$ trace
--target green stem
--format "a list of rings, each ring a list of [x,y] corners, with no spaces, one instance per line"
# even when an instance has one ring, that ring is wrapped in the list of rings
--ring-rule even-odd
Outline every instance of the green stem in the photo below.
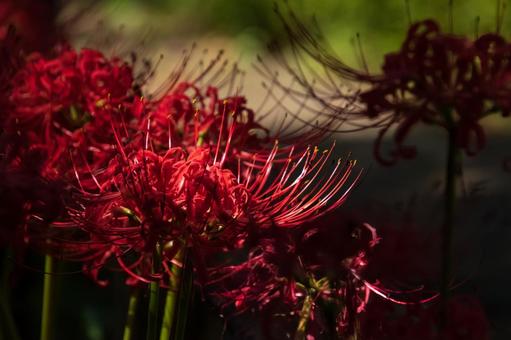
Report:
[[[193,293],[193,268],[191,260],[186,252],[183,256],[183,272],[182,276],[183,276],[180,286],[180,290],[177,311],[176,330],[174,340],[185,340],[187,322],[191,297]]]
[[[164,315],[161,330],[160,336],[160,340],[168,340],[170,337],[175,316],[179,286],[181,281],[182,267],[174,264],[171,269],[170,285],[167,291],[165,304]],[[182,262],[183,251],[179,251],[175,258],[178,262]]]
[[[41,322],[41,329],[40,340],[50,340],[52,336],[52,328],[53,306],[54,294],[55,278],[54,276],[55,262],[54,258],[50,255],[45,256],[44,274],[43,297],[42,313]]]
[[[441,286],[441,325],[445,324],[447,313],[447,301],[449,297],[449,284],[452,274],[452,241],[454,218],[456,199],[456,180],[457,176],[461,170],[461,155],[459,150],[456,145],[456,131],[453,127],[448,130],[449,137],[446,171],[446,179],[444,197],[444,217],[442,231],[442,263]]]
[[[148,317],[146,339],[149,340],[155,340],[157,337],[158,311],[159,309],[159,282],[154,281],[149,284],[149,298]],[[156,250],[154,254],[153,263],[153,271],[156,272],[158,271],[160,265],[160,261],[159,250]]]
[[[312,299],[310,295],[309,296],[308,294],[303,303],[301,311],[297,329],[294,338],[294,340],[305,340],[306,338],[306,329],[311,315],[312,305]]]
[[[124,329],[123,338],[123,340],[131,340],[133,337],[133,332],[138,301],[139,297],[139,290],[138,288],[134,288],[130,295],[128,309],[127,317]]]

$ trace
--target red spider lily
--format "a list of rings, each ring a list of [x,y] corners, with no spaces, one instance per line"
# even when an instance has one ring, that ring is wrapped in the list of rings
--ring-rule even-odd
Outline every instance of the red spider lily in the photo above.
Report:
[[[342,191],[349,179],[355,162],[350,163],[345,167],[339,162],[325,178],[321,176],[332,150],[321,152],[317,149],[304,151],[294,162],[293,151],[289,153],[289,161],[281,166],[273,163],[279,147],[274,147],[261,168],[239,164],[238,174],[223,167],[230,157],[230,142],[235,134],[236,122],[229,127],[224,150],[220,153],[221,141],[215,146],[177,147],[156,151],[147,148],[153,144],[148,132],[142,147],[138,138],[124,148],[117,133],[118,154],[103,173],[90,173],[90,179],[78,178],[83,190],[90,187],[88,182],[97,183],[95,192],[84,192],[85,199],[75,208],[70,208],[71,222],[56,224],[55,231],[58,238],[78,230],[85,232],[80,242],[64,241],[62,246],[56,241],[57,248],[65,249],[63,257],[85,260],[86,266],[100,268],[111,257],[116,258],[118,263],[131,277],[144,282],[162,279],[164,274],[170,275],[169,265],[181,248],[190,248],[194,256],[195,266],[200,270],[209,251],[242,246],[252,229],[261,229],[273,227],[292,228],[318,217],[343,203],[354,184]],[[156,274],[151,266],[156,251],[160,255],[163,268]]]
[[[49,149],[47,170],[62,175],[72,169],[69,152],[78,163],[83,157],[94,160],[92,168],[105,165],[113,150],[112,145],[114,141],[112,136],[104,133],[113,124],[127,126],[132,119],[137,116],[142,109],[141,100],[134,96],[134,85],[131,67],[117,58],[107,59],[99,52],[87,49],[77,52],[67,47],[62,47],[57,52],[57,57],[47,58],[39,54],[30,55],[25,64],[12,78],[7,115],[3,124],[6,136],[11,136],[12,144],[17,140],[21,143],[20,147],[30,147],[34,145],[40,145]]]
[[[15,192],[11,201],[5,203],[6,223],[19,234],[23,234],[27,243],[31,237],[36,244],[40,240],[45,243],[44,235],[49,231],[43,227],[58,217],[53,213],[60,210],[65,179],[73,178],[74,171],[81,173],[106,165],[115,148],[113,136],[104,134],[105,128],[114,124],[119,125],[137,115],[140,99],[132,100],[132,83],[131,68],[117,59],[109,60],[96,51],[84,50],[78,53],[69,48],[61,48],[55,58],[46,58],[34,53],[25,61],[16,57],[17,49],[8,50],[9,46],[14,44],[15,38],[12,32],[2,44],[1,57],[6,62],[0,77],[7,82],[1,85],[7,99],[0,99],[2,106],[2,132],[0,144],[2,172],[5,176],[0,186],[5,194]],[[27,231],[27,225],[44,226],[32,232]],[[13,210],[14,201],[19,206]],[[85,163],[83,170],[77,167]],[[40,197],[44,192],[48,197]]]
[[[164,96],[151,106],[150,112],[140,121],[140,130],[149,130],[151,134],[154,148],[167,148],[173,145],[180,145],[193,148],[198,144],[203,145],[216,145],[219,140],[224,148],[227,141],[223,140],[222,136],[228,133],[229,126],[236,125],[228,141],[230,154],[229,165],[233,170],[237,170],[235,160],[239,159],[246,164],[262,167],[268,158],[272,144],[276,142],[285,146],[278,149],[278,153],[271,162],[285,162],[291,149],[290,144],[296,150],[303,150],[308,144],[315,143],[323,138],[328,122],[324,122],[323,126],[310,129],[304,128],[308,123],[304,121],[302,127],[292,128],[293,118],[287,123],[283,118],[279,128],[272,132],[262,125],[261,121],[270,111],[256,116],[255,111],[247,106],[247,101],[245,97],[238,95],[223,98],[219,96],[220,89],[211,85],[204,89],[197,84],[190,82],[180,82]],[[293,157],[299,154],[295,153]]]
[[[404,140],[413,126],[420,121],[441,126],[449,130],[455,129],[457,144],[469,155],[475,155],[485,146],[485,134],[478,121],[491,113],[500,112],[506,117],[511,109],[508,98],[510,94],[508,81],[511,70],[509,64],[511,46],[499,34],[486,34],[473,41],[464,37],[442,33],[438,25],[431,19],[412,25],[400,51],[386,56],[382,76],[370,79],[371,88],[361,94],[361,101],[367,105],[366,113],[371,117],[377,117],[381,114],[390,115],[389,121],[380,132],[377,147],[389,127],[393,124],[398,124],[394,139],[397,147],[390,160],[379,158],[381,162],[390,164],[398,158],[410,158],[416,153],[414,148],[403,146]]]
[[[256,150],[260,150],[269,140],[269,131],[256,122],[254,111],[246,106],[246,99],[241,96],[233,96],[225,98],[219,98],[219,89],[210,85],[204,92],[195,83],[181,82],[154,105],[154,109],[141,121],[141,128],[146,129],[148,125],[154,141],[164,148],[173,144],[188,147],[194,147],[198,144],[216,144],[220,137],[231,124],[230,120],[236,121],[236,127],[229,143],[233,157],[251,155]]]
[[[265,328],[274,333],[276,327],[270,323],[276,321],[278,315],[297,320],[309,312],[306,334],[311,337],[323,337],[336,338],[355,332],[356,315],[364,310],[372,292],[391,301],[403,304],[425,302],[433,298],[422,299],[418,298],[410,302],[398,300],[398,296],[407,296],[408,292],[392,292],[380,287],[378,283],[373,284],[363,278],[369,253],[380,240],[371,226],[348,220],[343,223],[336,214],[315,221],[291,232],[273,229],[262,235],[250,251],[248,260],[238,265],[219,267],[213,271],[210,282],[213,286],[213,292],[223,303],[225,307],[233,305],[239,313],[252,308],[260,310],[265,314],[269,313],[271,318]],[[276,307],[280,311],[275,315]],[[296,330],[297,322],[292,327]],[[272,338],[277,335],[266,335]],[[284,328],[285,333],[291,331]]]
[[[485,34],[473,40],[466,37],[443,32],[434,20],[426,20],[412,24],[400,50],[386,55],[381,74],[371,74],[368,70],[360,71],[349,67],[336,57],[292,14],[290,20],[280,14],[295,48],[306,53],[326,68],[326,78],[312,84],[304,73],[289,66],[289,70],[305,89],[307,95],[334,112],[338,112],[336,100],[356,102],[351,111],[343,110],[338,115],[338,119],[355,126],[355,130],[370,127],[379,127],[380,131],[375,143],[374,153],[377,160],[384,165],[394,164],[398,159],[414,158],[417,149],[404,143],[412,128],[421,122],[442,127],[454,134],[457,145],[469,155],[476,155],[486,144],[485,133],[479,121],[489,115],[499,112],[506,117],[511,109],[509,98],[511,94],[509,85],[511,46],[504,37],[496,33]],[[381,155],[382,140],[391,127],[395,127],[394,140],[395,147],[387,158]],[[361,90],[351,94],[338,88],[336,76],[348,81],[362,83]],[[369,119],[370,123],[362,121]]]
[[[215,246],[220,247],[232,237],[236,237],[234,221],[243,220],[248,196],[243,186],[237,183],[236,178],[231,172],[211,163],[209,148],[198,148],[188,155],[183,149],[178,147],[167,150],[162,156],[147,150],[139,150],[113,161],[105,173],[113,177],[100,182],[99,194],[89,196],[90,202],[84,202],[85,210],[71,212],[78,227],[84,229],[90,237],[91,248],[73,245],[70,249],[96,253],[96,260],[91,266],[101,266],[108,258],[103,255],[104,249],[109,249],[110,255],[115,256],[121,267],[136,279],[144,282],[161,279],[162,273],[152,274],[152,261],[155,251],[159,251],[163,261],[164,272],[170,273],[168,266],[178,251],[185,244],[193,244],[192,250],[199,249],[206,253],[208,248]],[[134,263],[126,263],[129,257],[134,257]],[[64,223],[59,227],[70,228],[69,223]]]
[[[29,57],[24,67],[14,76],[12,92],[10,96],[10,101],[13,108],[10,119],[18,130],[27,130],[36,131],[44,137],[43,141],[50,141],[57,131],[61,134],[68,134],[81,127],[90,119],[110,121],[111,117],[104,112],[113,113],[112,109],[129,102],[132,95],[133,79],[131,67],[117,59],[108,60],[100,52],[85,49],[78,53],[70,48],[63,47],[55,58],[46,58],[38,54],[34,54]]]

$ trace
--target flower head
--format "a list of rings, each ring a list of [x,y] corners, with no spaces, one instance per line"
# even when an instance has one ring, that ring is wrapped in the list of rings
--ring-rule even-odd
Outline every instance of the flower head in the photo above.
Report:
[[[379,289],[362,279],[362,273],[367,261],[368,252],[378,241],[374,229],[368,225],[360,225],[354,221],[343,224],[335,223],[340,221],[337,214],[313,222],[294,231],[274,229],[270,230],[258,240],[250,252],[247,261],[240,264],[221,267],[215,270],[212,276],[213,291],[224,304],[224,308],[232,305],[239,313],[253,308],[262,312],[272,314],[279,310],[279,315],[297,320],[306,313],[308,319],[305,334],[334,337],[352,333],[356,314],[363,311],[371,292],[375,291],[381,294]],[[272,332],[268,337],[277,338],[275,326],[265,325],[265,329]],[[269,323],[277,322],[275,315]],[[296,330],[298,322],[291,326]]]
[[[224,166],[231,161],[230,145],[236,124],[230,126],[224,143],[219,141],[215,147],[208,145],[151,149],[152,142],[149,134],[143,139],[135,138],[124,147],[116,131],[117,153],[104,171],[92,173],[86,179],[77,174],[83,198],[78,205],[70,205],[71,221],[55,225],[63,232],[59,237],[66,240],[63,245],[56,242],[56,251],[63,250],[63,256],[75,259],[85,259],[86,268],[100,268],[112,257],[133,279],[145,282],[159,280],[164,284],[164,277],[170,275],[169,265],[181,249],[190,249],[199,274],[205,275],[205,263],[209,252],[241,247],[249,239],[269,228],[294,228],[307,221],[313,220],[343,203],[354,184],[348,184],[354,163],[348,163],[345,168],[339,161],[331,172],[322,177],[331,151],[307,150],[296,159],[291,154],[286,164],[273,162],[279,149],[276,144],[261,167],[238,162],[237,173]],[[156,273],[150,264],[157,252],[163,265],[160,272]],[[73,242],[77,230],[81,230],[82,237]],[[90,191],[93,182],[97,188]]]
[[[79,52],[63,46],[55,58],[46,58],[39,54],[34,54],[29,57],[25,65],[14,77],[10,100],[13,111],[10,118],[16,121],[16,128],[37,130],[42,129],[41,133],[48,142],[53,136],[56,129],[62,134],[69,133],[82,126],[91,119],[100,120],[106,120],[110,118],[104,114],[128,101],[132,94],[133,80],[132,70],[128,65],[117,59],[108,60],[99,52],[92,50],[85,49]]]
[[[509,82],[511,69],[509,65],[511,44],[499,33],[488,33],[473,39],[466,36],[443,32],[435,20],[425,20],[411,24],[400,50],[387,54],[380,73],[371,73],[367,70],[357,70],[345,64],[337,57],[313,34],[291,13],[290,19],[280,14],[293,45],[325,67],[325,77],[319,79],[316,73],[311,81],[308,75],[300,71],[300,62],[294,67],[288,64],[288,69],[304,90],[301,95],[310,98],[333,114],[348,126],[345,131],[357,131],[364,128],[379,128],[379,133],[374,146],[374,156],[383,165],[392,165],[399,159],[410,159],[416,156],[416,147],[405,143],[411,130],[420,123],[443,127],[454,136],[457,147],[465,151],[467,155],[476,155],[486,144],[485,132],[479,121],[486,116],[497,113],[508,116],[511,108],[509,98],[511,94]],[[384,137],[394,128],[393,142],[394,147],[387,156],[382,155],[381,149]],[[359,90],[353,92],[341,88],[337,85],[339,78],[351,85],[360,86]],[[349,111],[344,108],[345,102],[352,103]]]
[[[379,158],[382,163],[390,163],[399,158],[409,158],[415,156],[415,147],[404,146],[404,141],[411,128],[418,122],[437,125],[449,130],[455,130],[457,145],[469,155],[477,154],[485,145],[485,132],[478,121],[490,114],[498,112],[507,117],[511,108],[508,98],[510,94],[509,77],[511,70],[509,63],[511,45],[499,34],[486,34],[474,40],[461,36],[443,33],[436,22],[429,20],[412,24],[400,51],[386,55],[382,75],[371,78],[365,77],[372,87],[360,94],[360,100],[366,107],[366,114],[370,117],[388,116],[390,120],[382,127],[376,148],[387,130],[392,124],[398,124],[394,137],[396,148],[389,159]]]

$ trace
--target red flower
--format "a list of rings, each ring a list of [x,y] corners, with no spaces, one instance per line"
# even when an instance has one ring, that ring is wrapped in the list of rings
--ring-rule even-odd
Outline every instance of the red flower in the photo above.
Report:
[[[162,280],[164,274],[170,275],[168,266],[181,247],[190,248],[194,256],[195,267],[204,274],[204,263],[209,251],[240,247],[253,231],[272,227],[293,228],[307,221],[313,220],[343,203],[354,184],[343,190],[350,177],[354,162],[348,163],[345,169],[339,161],[328,176],[320,178],[331,151],[307,150],[296,158],[290,153],[288,162],[279,166],[273,163],[279,148],[275,145],[262,167],[240,164],[237,174],[223,166],[230,159],[230,147],[236,124],[232,123],[227,133],[225,145],[219,141],[216,146],[176,147],[154,151],[147,149],[154,144],[148,133],[144,140],[137,139],[123,148],[118,133],[114,132],[118,144],[117,155],[102,173],[91,172],[86,180],[77,174],[84,196],[83,203],[69,207],[72,221],[55,226],[65,234],[73,236],[55,248],[67,250],[72,259],[84,259],[88,268],[101,268],[109,257],[114,257],[128,274],[140,281]],[[163,264],[162,271],[154,275],[151,265],[155,252],[159,251]],[[75,243],[76,230],[82,230],[83,236]],[[96,190],[90,191],[92,183],[96,183]]]
[[[78,53],[68,48],[62,48],[57,57],[49,59],[38,54],[34,54],[28,58],[25,66],[14,76],[13,85],[10,101],[13,108],[10,119],[15,128],[22,131],[29,129],[41,133],[45,141],[50,141],[57,131],[61,134],[69,134],[76,129],[82,127],[89,119],[110,121],[111,117],[104,113],[112,113],[120,105],[130,102],[131,90],[133,86],[133,77],[131,67],[117,59],[108,60],[99,52],[85,49]]]
[[[256,122],[254,112],[246,106],[246,99],[241,96],[235,96],[219,99],[218,88],[210,86],[204,91],[195,84],[186,82],[181,82],[154,105],[154,109],[141,122],[141,128],[146,130],[148,125],[154,142],[158,143],[162,148],[168,148],[169,144],[195,147],[199,143],[216,145],[217,140],[223,140],[222,135],[227,133],[227,127],[233,124],[237,125],[229,141],[232,157],[246,155],[249,151],[260,150],[263,144],[269,142],[268,131]]]
[[[368,260],[368,254],[379,241],[374,229],[369,225],[350,220],[344,220],[337,215],[331,215],[291,231],[273,228],[261,234],[250,252],[247,260],[241,263],[217,268],[212,273],[210,283],[213,287],[213,292],[223,304],[224,308],[232,305],[239,313],[253,308],[272,315],[278,310],[278,315],[297,321],[292,325],[287,325],[293,329],[283,329],[281,335],[296,331],[299,317],[305,313],[310,313],[305,332],[310,336],[334,338],[354,333],[356,315],[364,310],[372,292],[390,301],[405,304],[409,302],[397,300],[399,296],[403,297],[407,294],[389,291],[364,279],[364,270]],[[278,322],[275,316],[270,318],[265,326],[268,338],[279,338],[275,333],[278,328],[273,323]]]
[[[283,145],[272,158],[272,162],[285,162],[292,148],[296,150],[303,150],[311,143],[316,143],[324,137],[325,130],[318,128],[307,128],[308,123],[302,122],[302,127],[297,127],[293,119],[288,120],[282,119],[278,128],[272,135],[269,129],[263,126],[261,120],[269,113],[257,113],[247,105],[247,99],[241,95],[229,96],[221,98],[219,94],[220,89],[214,86],[200,87],[196,83],[186,82],[180,82],[160,99],[149,105],[149,113],[140,118],[139,130],[147,131],[151,134],[153,145],[156,149],[168,148],[174,145],[180,145],[186,148],[193,148],[197,145],[210,145],[214,148],[220,140],[223,147],[229,144],[229,156],[225,165],[236,172],[238,159],[247,164],[262,167],[270,155],[269,151],[276,142]],[[298,157],[299,153],[294,153],[292,157]]]
[[[11,144],[18,144],[22,149],[37,145],[48,148],[48,162],[46,172],[64,175],[73,170],[72,161],[81,164],[84,157],[93,162],[88,167],[93,169],[106,165],[113,151],[114,137],[104,132],[112,126],[121,126],[126,129],[130,122],[143,108],[143,102],[134,95],[134,86],[131,66],[116,58],[107,59],[99,52],[85,49],[78,53],[70,48],[65,47],[60,49],[55,58],[46,58],[39,54],[33,54],[27,59],[26,64],[13,76],[6,117],[3,123],[5,138],[11,139]]]
[[[17,37],[12,27],[11,26],[4,36],[0,38],[0,63],[2,66],[0,70],[0,119],[5,120],[8,109],[9,101],[9,95],[11,88],[11,82],[12,78],[22,64],[22,59],[20,53],[20,48]]]
[[[360,98],[367,108],[366,114],[370,117],[389,116],[388,121],[380,132],[376,147],[376,154],[382,163],[390,164],[399,158],[409,158],[415,156],[415,148],[402,145],[412,127],[419,122],[436,125],[455,130],[458,145],[469,155],[477,154],[485,145],[485,135],[483,129],[479,124],[479,120],[495,112],[500,112],[506,117],[511,107],[508,98],[511,93],[508,81],[511,69],[509,65],[511,46],[499,34],[486,34],[473,41],[465,37],[442,33],[438,25],[432,19],[411,25],[408,35],[399,52],[386,55],[382,75],[372,78],[360,77],[371,84],[371,88],[361,94]],[[393,123],[398,125],[394,138],[397,147],[388,160],[379,157],[378,147],[381,140],[388,129]]]
[[[72,230],[83,229],[92,247],[81,247],[71,240],[64,245],[70,246],[71,252],[86,250],[80,259],[85,259],[88,268],[102,267],[109,256],[114,257],[122,268],[135,279],[145,282],[162,279],[162,273],[170,274],[169,265],[180,248],[191,246],[192,252],[198,251],[205,255],[208,250],[233,244],[238,234],[237,230],[245,219],[248,195],[244,187],[238,183],[234,174],[211,163],[209,148],[198,148],[188,155],[182,148],[174,147],[160,155],[147,150],[136,150],[112,161],[106,173],[98,178],[99,194],[88,194],[81,210],[71,212],[74,216],[74,223],[65,223],[60,226]],[[163,265],[162,272],[154,274],[152,267],[152,258],[159,250]],[[105,257],[105,249],[109,253]]]
[[[305,95],[330,111],[337,112],[337,119],[357,129],[379,127],[380,131],[375,143],[374,152],[376,159],[384,165],[392,165],[399,159],[415,158],[417,147],[404,144],[412,128],[420,122],[443,127],[455,136],[457,145],[469,155],[476,155],[486,144],[485,133],[479,121],[490,114],[499,113],[507,117],[511,109],[511,87],[509,82],[511,71],[511,45],[498,33],[485,34],[473,40],[466,37],[443,32],[434,20],[426,20],[412,24],[399,52],[386,54],[381,74],[371,74],[367,71],[360,71],[347,66],[318,41],[292,13],[290,20],[281,15],[292,42],[296,48],[306,53],[326,68],[326,77],[315,83],[310,82],[300,68],[289,65],[288,69],[306,91]],[[384,137],[394,126],[394,148],[388,157],[382,156],[380,148]],[[355,92],[344,91],[337,85],[338,81],[332,74],[350,83],[357,82],[362,84],[360,90]],[[345,109],[346,102],[354,104],[349,111]],[[364,122],[369,117],[370,123]],[[335,105],[340,100],[342,104]]]

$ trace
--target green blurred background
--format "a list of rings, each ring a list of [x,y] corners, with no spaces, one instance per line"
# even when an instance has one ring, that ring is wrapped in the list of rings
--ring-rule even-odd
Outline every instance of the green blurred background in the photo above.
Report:
[[[96,15],[113,31],[122,25],[127,36],[146,36],[148,41],[153,44],[164,40],[183,41],[226,38],[232,45],[230,47],[249,56],[255,53],[263,53],[267,42],[276,38],[285,41],[282,26],[273,9],[276,4],[285,11],[285,1],[263,0],[212,0],[208,1],[194,0],[111,0],[100,2],[96,9]],[[448,26],[449,0],[350,0],[288,0],[288,4],[304,22],[308,22],[314,16],[326,38],[345,61],[352,65],[356,66],[358,62],[351,42],[356,33],[360,33],[364,50],[370,66],[374,69],[379,66],[383,55],[398,48],[405,34],[409,22],[408,11],[413,21],[429,18],[436,18],[447,31]],[[480,17],[479,32],[495,31],[497,0],[459,0],[452,2],[454,32],[474,35],[476,18]],[[505,20],[502,31],[506,36],[509,32],[509,20]],[[87,22],[94,26],[94,20],[89,17]]]

